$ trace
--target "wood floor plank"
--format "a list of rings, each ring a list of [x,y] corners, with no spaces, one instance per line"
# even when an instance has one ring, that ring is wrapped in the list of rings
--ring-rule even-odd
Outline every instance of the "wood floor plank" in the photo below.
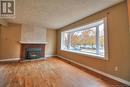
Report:
[[[22,62],[6,63],[0,64],[0,87],[113,87],[115,86],[110,85],[108,81],[108,83],[101,79],[76,67],[69,64],[64,61],[61,60],[54,57],[46,60],[34,61]],[[117,87],[121,87],[123,86],[119,86]]]

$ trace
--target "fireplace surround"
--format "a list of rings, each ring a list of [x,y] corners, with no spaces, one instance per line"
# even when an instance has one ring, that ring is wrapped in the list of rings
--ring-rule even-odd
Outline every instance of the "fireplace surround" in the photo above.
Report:
[[[25,44],[21,44],[21,52],[20,56],[21,60],[32,59],[36,59],[45,57],[45,44],[33,44],[23,43]]]

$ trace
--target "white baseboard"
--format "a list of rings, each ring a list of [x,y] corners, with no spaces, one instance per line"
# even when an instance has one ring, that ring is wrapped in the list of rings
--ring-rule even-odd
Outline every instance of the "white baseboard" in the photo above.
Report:
[[[98,70],[93,68],[79,63],[75,61],[69,59],[62,56],[57,55],[57,57],[61,58],[76,64],[88,69],[98,73],[102,75],[110,78],[125,84],[129,86],[130,86],[130,82],[120,78],[112,75]]]
[[[8,59],[1,59],[0,62],[6,62],[15,61],[19,61],[21,59],[19,58],[12,58]]]

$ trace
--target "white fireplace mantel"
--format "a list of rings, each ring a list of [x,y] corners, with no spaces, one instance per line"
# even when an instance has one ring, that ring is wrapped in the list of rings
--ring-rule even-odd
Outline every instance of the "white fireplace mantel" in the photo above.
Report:
[[[47,44],[47,42],[27,42],[19,41],[20,44]]]

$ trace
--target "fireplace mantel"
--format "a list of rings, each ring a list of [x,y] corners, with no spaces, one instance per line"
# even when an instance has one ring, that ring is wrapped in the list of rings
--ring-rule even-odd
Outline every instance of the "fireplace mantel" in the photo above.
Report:
[[[47,44],[47,42],[27,42],[19,41],[20,44]]]

